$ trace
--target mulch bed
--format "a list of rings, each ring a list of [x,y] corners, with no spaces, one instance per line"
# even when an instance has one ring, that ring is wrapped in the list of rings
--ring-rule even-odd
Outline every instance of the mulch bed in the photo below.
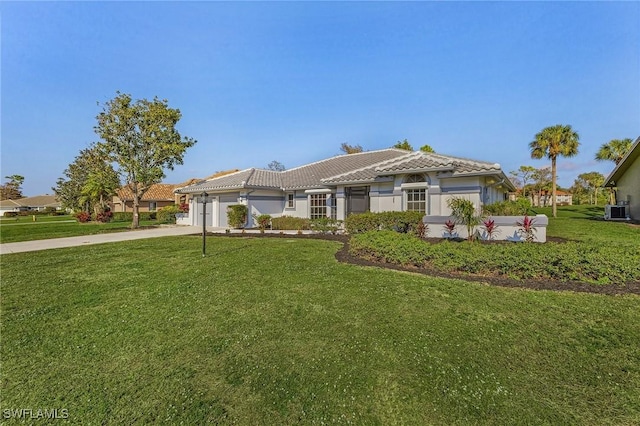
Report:
[[[445,272],[429,268],[403,266],[382,261],[368,260],[349,254],[349,236],[345,235],[319,234],[309,234],[297,235],[287,234],[251,233],[241,234],[237,233],[227,234],[214,234],[208,233],[212,236],[253,238],[299,238],[329,240],[343,243],[343,247],[336,253],[335,257],[340,262],[363,266],[369,266],[416,273],[430,276],[463,280],[503,287],[538,290],[569,291],[610,295],[633,294],[640,295],[640,282],[632,282],[619,285],[599,285],[574,281],[548,280],[518,280],[502,276],[482,276],[465,273]],[[548,241],[559,242],[567,241],[560,238],[548,238]],[[433,239],[432,243],[440,243],[442,239]],[[500,243],[513,244],[512,242],[492,242],[492,244]]]

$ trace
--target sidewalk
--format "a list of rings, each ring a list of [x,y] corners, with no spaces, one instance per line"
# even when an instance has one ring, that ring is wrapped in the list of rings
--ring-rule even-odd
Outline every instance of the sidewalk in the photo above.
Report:
[[[20,242],[0,244],[0,255],[4,254],[36,251],[79,246],[141,239],[171,236],[189,235],[202,233],[202,228],[191,226],[177,226],[173,227],[162,227],[153,229],[116,232],[103,234],[40,240]]]

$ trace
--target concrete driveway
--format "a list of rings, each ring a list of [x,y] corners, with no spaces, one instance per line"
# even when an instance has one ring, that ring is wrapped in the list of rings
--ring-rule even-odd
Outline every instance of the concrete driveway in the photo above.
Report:
[[[202,228],[189,226],[172,226],[168,227],[161,227],[152,229],[117,232],[103,234],[61,238],[0,244],[0,255],[4,254],[36,251],[69,247],[116,242],[122,241],[171,236],[189,235],[202,233]]]

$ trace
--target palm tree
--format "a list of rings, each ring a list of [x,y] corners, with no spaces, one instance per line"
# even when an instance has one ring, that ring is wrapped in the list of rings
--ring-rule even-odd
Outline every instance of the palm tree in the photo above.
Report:
[[[557,170],[556,160],[558,156],[569,157],[577,155],[579,143],[579,134],[573,130],[570,125],[555,125],[544,129],[535,135],[535,140],[530,142],[529,146],[531,150],[531,157],[535,159],[540,159],[546,157],[551,160],[552,182],[552,207],[553,217],[557,217],[556,192]]]
[[[599,161],[612,161],[618,164],[622,159],[630,150],[633,142],[630,138],[620,140],[618,139],[614,139],[607,143],[602,144],[595,156],[595,159]]]

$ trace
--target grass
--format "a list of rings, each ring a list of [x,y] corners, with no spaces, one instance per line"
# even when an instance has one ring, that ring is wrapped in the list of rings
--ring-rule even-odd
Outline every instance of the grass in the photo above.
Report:
[[[209,237],[207,258],[201,258],[198,237],[177,237],[2,256],[2,393],[1,408],[67,408],[72,423],[263,424],[638,424],[640,420],[640,297],[612,296],[508,289],[337,263],[333,257],[339,244],[320,240]]]
[[[108,232],[118,232],[130,229],[131,222],[122,222],[100,223],[91,222],[87,223],[80,223],[71,216],[37,216],[35,223],[30,216],[27,217],[20,217],[18,221],[11,219],[4,219],[0,221],[0,242],[5,243],[77,236],[90,235]],[[158,223],[155,221],[141,221],[141,226],[152,226]]]
[[[640,227],[634,227],[624,222],[608,221],[603,220],[604,207],[583,205],[581,206],[564,206],[558,207],[558,217],[553,219],[550,207],[531,209],[537,214],[546,214],[549,218],[549,225],[547,229],[547,234],[572,240],[606,244],[610,245],[620,243],[624,244],[633,243],[640,246]]]

